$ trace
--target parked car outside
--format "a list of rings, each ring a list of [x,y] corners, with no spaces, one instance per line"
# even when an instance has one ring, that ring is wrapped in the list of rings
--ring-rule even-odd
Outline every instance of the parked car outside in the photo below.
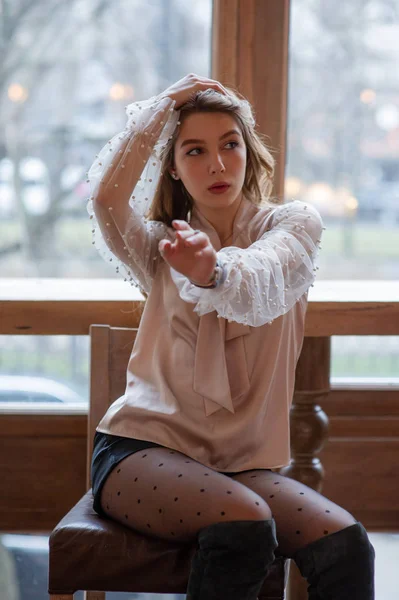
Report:
[[[86,403],[86,399],[81,396],[65,384],[49,378],[36,376],[20,375],[0,375],[0,404],[5,403],[22,403],[37,404],[41,403],[64,404],[82,404]]]

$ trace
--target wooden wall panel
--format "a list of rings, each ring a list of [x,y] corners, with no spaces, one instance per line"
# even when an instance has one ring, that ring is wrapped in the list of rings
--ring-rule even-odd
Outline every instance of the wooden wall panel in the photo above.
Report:
[[[320,455],[326,474],[322,493],[348,510],[370,530],[399,530],[399,470],[398,466],[399,446],[399,390],[379,391],[333,390],[321,405],[330,417],[329,440]],[[86,446],[87,416],[0,415],[0,531],[49,531],[85,492]]]
[[[322,493],[349,511],[368,528],[374,530],[399,530],[399,390],[333,390],[322,404],[322,408],[329,416],[330,422],[328,443],[319,455],[325,470],[326,476]]]
[[[58,521],[77,501],[85,491],[85,474],[86,438],[87,416],[27,415],[0,415],[0,531],[26,532],[51,530]]]
[[[350,438],[331,438],[325,449],[321,452],[320,457],[326,472],[326,477],[323,488],[323,494],[350,512],[370,530],[399,530],[399,503],[398,499],[399,483],[398,461],[399,451],[399,435],[396,439],[380,437],[376,438],[363,436]]]

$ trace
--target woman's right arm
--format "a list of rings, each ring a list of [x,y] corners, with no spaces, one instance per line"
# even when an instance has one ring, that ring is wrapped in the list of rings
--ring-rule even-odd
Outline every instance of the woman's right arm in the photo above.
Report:
[[[89,201],[88,210],[93,221],[94,244],[105,259],[114,262],[127,279],[148,293],[160,256],[158,249],[158,242],[168,235],[166,224],[146,220],[145,216],[155,193],[161,165],[159,158],[160,152],[175,128],[179,115],[174,109],[175,101],[169,97],[163,97],[129,105],[127,109],[128,115],[128,123],[124,131],[116,135],[103,147],[89,171],[88,176],[91,187],[91,196]]]

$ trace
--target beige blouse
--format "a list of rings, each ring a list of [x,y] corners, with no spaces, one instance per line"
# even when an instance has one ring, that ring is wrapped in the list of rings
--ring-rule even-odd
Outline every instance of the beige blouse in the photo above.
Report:
[[[179,120],[171,99],[153,99],[127,107],[129,118],[127,127],[104,147],[89,171],[92,193],[88,207],[93,223],[94,243],[104,258],[116,261],[116,269],[148,295],[127,370],[127,383],[124,395],[113,403],[97,427],[100,432],[152,441],[178,451],[218,471],[238,471],[256,468],[278,468],[290,462],[289,414],[294,390],[295,369],[302,346],[308,291],[315,278],[317,254],[323,227],[321,218],[315,207],[300,201],[279,205],[256,206],[244,197],[235,218],[231,246],[223,248],[212,224],[195,207],[188,219],[192,227],[207,233],[227,274],[225,282],[215,289],[198,288],[164,261],[157,250],[161,238],[174,239],[174,233],[162,223],[149,222],[145,217],[143,194],[151,201],[148,189],[149,167],[155,168],[150,178],[159,177],[159,148],[166,143]]]

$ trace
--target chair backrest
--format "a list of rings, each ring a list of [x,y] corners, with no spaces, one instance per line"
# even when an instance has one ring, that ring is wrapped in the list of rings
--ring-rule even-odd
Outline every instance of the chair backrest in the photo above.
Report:
[[[138,329],[129,328],[111,327],[107,325],[93,324],[90,328],[90,399],[87,434],[87,469],[86,474],[87,486],[90,487],[90,468],[95,430],[99,422],[106,412],[109,406],[118,398],[124,394],[126,385],[126,373],[129,360]]]

